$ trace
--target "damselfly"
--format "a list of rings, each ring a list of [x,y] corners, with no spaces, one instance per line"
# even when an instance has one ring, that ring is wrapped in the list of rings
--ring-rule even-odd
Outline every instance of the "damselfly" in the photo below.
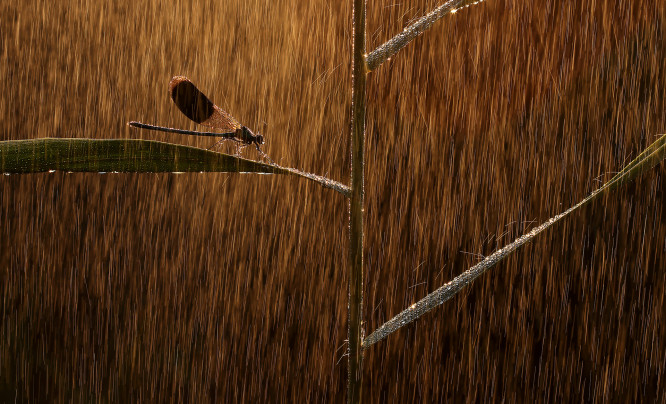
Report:
[[[255,134],[248,128],[240,123],[229,114],[217,106],[192,83],[186,76],[174,76],[169,84],[169,91],[171,98],[183,114],[196,123],[223,131],[225,132],[204,132],[179,129],[153,125],[132,121],[127,124],[139,128],[173,133],[203,136],[222,137],[223,139],[215,143],[211,148],[215,147],[227,138],[246,145],[254,144],[262,156],[267,157],[258,146],[264,144],[264,137],[260,134]]]

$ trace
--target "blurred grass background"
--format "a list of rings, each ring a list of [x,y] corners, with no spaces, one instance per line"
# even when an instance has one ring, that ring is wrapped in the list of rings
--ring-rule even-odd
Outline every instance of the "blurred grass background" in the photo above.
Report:
[[[53,174],[0,177],[0,401],[271,401],[340,402],[346,397],[347,203],[341,196],[300,179],[274,176],[210,174]],[[658,1],[490,0],[447,17],[369,77],[366,182],[366,329],[367,333],[515,237],[586,196],[666,130],[666,3]],[[138,131],[125,126],[129,119],[193,129],[167,98],[167,83],[173,75],[184,75],[244,124],[259,131],[267,123],[265,151],[278,163],[349,182],[350,2],[329,0],[173,1],[10,1],[0,4],[0,140],[47,137],[146,138],[208,147],[212,140]],[[666,234],[664,164],[646,176],[597,202],[503,262],[447,304],[366,351],[363,394],[366,402],[511,401],[658,401],[666,399]],[[439,3],[431,0],[373,1],[368,4],[368,47],[369,51]],[[248,147],[242,153],[258,158]]]

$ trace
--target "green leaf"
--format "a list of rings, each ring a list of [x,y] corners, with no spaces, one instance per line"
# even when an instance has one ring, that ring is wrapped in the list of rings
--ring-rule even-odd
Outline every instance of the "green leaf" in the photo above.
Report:
[[[538,235],[575,211],[588,204],[604,193],[633,180],[641,174],[646,172],[666,158],[666,135],[661,135],[658,139],[603,186],[566,211],[553,217],[519,238],[510,244],[498,250],[486,257],[480,262],[439,288],[408,308],[404,310],[372,332],[363,342],[362,346],[365,349],[388,336],[402,327],[414,321],[429,311],[445,302],[454,296],[478,277],[506,257],[533,239]]]
[[[284,174],[296,175],[316,182],[323,186],[348,195],[349,187],[326,178],[273,164],[264,163],[193,147],[155,141],[132,139],[115,139],[111,140],[42,138],[44,139],[4,141],[0,142],[0,173],[12,174],[21,173],[35,173],[51,171],[84,172],[124,172],[145,173],[168,172],[226,172]]]

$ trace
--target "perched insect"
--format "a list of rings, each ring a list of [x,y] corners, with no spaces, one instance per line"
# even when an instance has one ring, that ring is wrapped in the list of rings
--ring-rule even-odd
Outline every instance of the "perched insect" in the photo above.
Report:
[[[128,122],[130,126],[146,129],[167,132],[183,134],[203,136],[222,137],[223,139],[215,143],[211,148],[216,146],[227,138],[246,145],[254,144],[263,157],[267,157],[258,146],[264,144],[264,137],[260,134],[255,134],[248,128],[240,123],[229,114],[217,106],[186,77],[182,76],[174,76],[169,84],[169,91],[171,98],[183,114],[196,123],[223,131],[225,132],[199,132],[152,125],[134,121]]]

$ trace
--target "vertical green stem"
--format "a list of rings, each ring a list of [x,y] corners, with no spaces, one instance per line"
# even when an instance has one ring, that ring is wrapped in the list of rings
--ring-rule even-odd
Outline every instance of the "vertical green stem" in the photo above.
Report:
[[[349,345],[348,368],[348,403],[360,403],[361,397],[362,375],[362,333],[363,281],[363,217],[364,195],[364,147],[366,96],[366,78],[367,70],[365,60],[366,0],[354,0],[353,11],[353,40],[352,107],[351,134],[351,188],[350,211],[350,263],[349,286],[349,317],[348,340]]]

